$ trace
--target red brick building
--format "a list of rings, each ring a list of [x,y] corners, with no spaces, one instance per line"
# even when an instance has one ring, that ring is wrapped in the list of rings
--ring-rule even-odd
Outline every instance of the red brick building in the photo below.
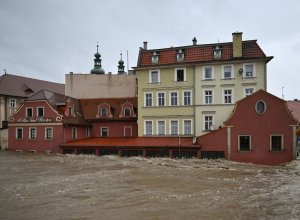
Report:
[[[259,164],[274,165],[290,161],[296,158],[296,130],[299,122],[293,117],[287,106],[287,102],[272,95],[263,90],[259,90],[253,94],[237,102],[234,110],[229,119],[225,122],[223,127],[216,131],[211,132],[198,138],[198,143],[201,147],[201,157],[217,157],[224,156],[226,159],[235,161]]]

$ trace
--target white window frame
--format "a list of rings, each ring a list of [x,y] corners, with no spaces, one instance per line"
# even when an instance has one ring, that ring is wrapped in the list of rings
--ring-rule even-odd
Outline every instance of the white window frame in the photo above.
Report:
[[[16,99],[9,99],[9,107],[12,108],[16,108],[16,102],[17,104]]]
[[[53,138],[53,128],[51,127],[45,127],[45,140],[52,140]],[[50,129],[51,131],[51,133],[49,134],[51,134],[49,139],[47,136],[47,130]]]
[[[108,108],[106,107],[100,107],[100,116],[103,117],[107,117],[109,114]]]
[[[203,104],[205,105],[209,105],[214,104],[214,90],[212,89],[207,89],[203,90]],[[211,98],[212,96],[211,100],[212,102],[211,103],[207,103],[206,100],[206,92],[211,92]]]
[[[144,123],[144,135],[149,136],[153,135],[153,120],[145,120]],[[147,133],[146,130],[147,132],[146,126],[147,122],[151,122],[151,134],[147,134]]]
[[[176,58],[177,62],[179,62],[184,61],[185,55],[185,54],[182,49],[179,49],[176,54]]]
[[[154,51],[151,57],[151,60],[152,64],[157,64],[159,60],[159,54],[155,51]]]
[[[169,122],[169,134],[173,136],[175,135],[179,135],[179,130],[180,132],[179,127],[180,127],[179,124],[179,120],[177,119],[171,119]],[[172,134],[172,122],[177,122],[177,134]]]
[[[24,131],[22,127],[16,127],[16,136],[15,134],[16,140],[22,140],[24,135],[23,131]],[[21,138],[18,137],[18,132],[19,128],[22,132],[21,134]]]
[[[243,66],[243,78],[251,78],[256,77],[256,68],[255,63],[245,63]],[[252,69],[253,67],[252,72],[252,76],[247,76],[246,73],[246,66],[248,65],[252,65]]]
[[[234,104],[234,89],[232,88],[223,88],[222,93],[222,103],[225,104]],[[231,93],[231,102],[230,103],[226,103],[225,100],[225,91],[229,91],[230,89]]]
[[[214,125],[214,115],[210,114],[206,114],[204,115],[203,116],[203,131],[210,131],[211,124],[212,125]],[[208,129],[206,129],[206,122],[205,118],[207,117],[212,117],[211,123],[208,127]]]
[[[186,78],[186,68],[185,67],[181,67],[179,68],[175,68],[174,73],[174,82],[186,82],[187,81]],[[177,78],[177,71],[179,70],[183,70],[183,81],[178,81]]]
[[[252,150],[252,139],[251,135],[238,135],[238,151],[244,152],[248,152]],[[240,137],[245,137],[245,136],[249,137],[249,150],[241,150],[240,145],[241,144],[240,141]]]
[[[37,138],[37,128],[35,127],[29,127],[29,140],[36,140]],[[36,137],[32,137],[31,135],[31,132],[32,128],[34,131],[34,136]]]
[[[166,135],[166,120],[157,120],[156,123],[156,134],[159,135]],[[163,134],[160,134],[159,131],[159,122],[163,122],[164,124],[164,129]]]
[[[179,98],[178,93],[179,95],[178,91],[170,91],[169,94],[169,106],[178,106],[179,104]],[[172,93],[176,93],[177,95],[177,100],[176,103],[177,101],[176,105],[172,105]]]
[[[182,104],[185,106],[189,106],[193,105],[192,100],[192,90],[183,90],[182,93]],[[186,105],[185,102],[185,94],[183,93],[188,92],[190,93],[190,104]]]
[[[109,137],[109,127],[100,127],[100,136],[103,137]],[[103,129],[106,129],[107,135],[108,136],[103,136],[103,132],[104,134]]]
[[[39,106],[41,107],[37,107],[36,110],[36,116],[39,117],[44,117],[45,115],[45,110],[43,106]],[[39,109],[43,109],[43,116],[39,116]]]
[[[73,140],[77,139],[77,128],[76,127],[72,127],[71,133],[71,137]]]
[[[145,92],[144,95],[144,107],[153,107],[153,93],[151,92]],[[146,105],[147,101],[146,97],[147,97],[148,94],[151,95],[151,105],[149,106]]]
[[[26,107],[26,117],[33,117],[33,107]],[[32,115],[30,116],[28,116],[28,109],[31,109],[32,113]]]
[[[131,109],[132,108],[126,107],[124,109],[124,116],[127,117],[131,117],[132,114]],[[129,109],[129,115],[126,115],[126,109],[128,111]]]
[[[183,121],[182,134],[185,135],[193,135],[193,120],[191,119],[184,119]],[[190,121],[190,127],[191,125],[190,130],[191,131],[190,134],[186,134],[185,129],[185,123],[186,121]]]
[[[230,64],[228,65],[223,65],[222,68],[222,79],[233,79],[234,77],[233,78],[234,73],[233,75],[234,71],[234,66]],[[225,67],[230,67],[231,69],[231,76],[229,77],[225,77]]]
[[[149,70],[149,84],[159,84],[160,82],[160,70],[158,69],[151,69],[153,70]],[[152,74],[153,72],[157,72],[158,74],[158,81],[157,82],[153,82],[152,79]]]
[[[157,99],[157,103],[155,104],[159,107],[167,106],[166,105],[166,92],[160,92],[162,91],[156,93]],[[165,105],[159,105],[159,94],[164,94],[164,103],[163,104]]]
[[[270,152],[282,152],[284,149],[284,135],[282,134],[271,134],[270,137]],[[272,137],[274,136],[280,136],[281,138],[281,150],[272,150]]]
[[[214,80],[214,67],[212,66],[203,66],[202,71],[202,79],[205,80]],[[211,78],[206,78],[206,74],[205,71],[207,68],[211,68]]]
[[[244,97],[246,97],[254,93],[255,92],[255,88],[253,87],[245,87],[244,90]],[[249,94],[245,91],[249,89],[252,89],[253,90],[252,93]]]

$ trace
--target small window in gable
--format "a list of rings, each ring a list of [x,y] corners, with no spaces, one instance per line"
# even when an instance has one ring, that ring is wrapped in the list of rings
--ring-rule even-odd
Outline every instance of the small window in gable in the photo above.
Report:
[[[176,57],[178,62],[179,61],[184,61],[184,51],[181,49],[180,48],[177,52]]]
[[[105,117],[108,116],[108,109],[106,108],[101,108],[101,112],[100,110],[101,116]]]
[[[131,111],[130,108],[125,108],[124,111],[124,115],[128,117],[132,116],[131,115]]]
[[[221,47],[217,46],[216,46],[213,51],[214,59],[220,59],[222,54],[222,50]]]
[[[72,115],[73,111],[73,110],[72,106],[69,106],[68,109],[68,115]]]
[[[152,64],[157,64],[158,63],[159,55],[155,50],[152,55],[152,59],[150,60],[152,60]]]
[[[26,108],[26,117],[33,117],[33,108]]]

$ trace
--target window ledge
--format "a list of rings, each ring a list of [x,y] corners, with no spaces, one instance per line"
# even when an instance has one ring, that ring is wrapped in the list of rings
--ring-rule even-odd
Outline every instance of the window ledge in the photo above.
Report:
[[[203,79],[200,81],[207,81],[207,82],[211,81],[215,81],[215,79]]]
[[[243,78],[243,80],[252,79],[256,79],[258,77],[253,76],[249,77],[243,76],[242,80]]]
[[[148,85],[160,85],[161,83],[162,82],[159,82],[155,83],[148,83]]]
[[[235,80],[235,78],[223,78],[220,80],[226,80],[224,81],[231,80]]]
[[[251,153],[253,151],[251,150],[237,150],[238,153]]]

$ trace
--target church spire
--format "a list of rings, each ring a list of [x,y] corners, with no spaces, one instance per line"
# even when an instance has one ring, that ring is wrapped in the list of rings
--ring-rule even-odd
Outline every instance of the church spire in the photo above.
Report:
[[[120,59],[118,63],[119,64],[118,67],[118,74],[124,74],[124,70],[125,66],[124,65],[124,61],[122,59],[122,51],[120,54]]]
[[[103,68],[102,67],[101,63],[102,59],[101,60],[101,55],[98,51],[99,46],[97,41],[97,52],[93,55],[95,56],[94,63],[94,68],[89,72],[92,74],[105,74],[105,72]]]

